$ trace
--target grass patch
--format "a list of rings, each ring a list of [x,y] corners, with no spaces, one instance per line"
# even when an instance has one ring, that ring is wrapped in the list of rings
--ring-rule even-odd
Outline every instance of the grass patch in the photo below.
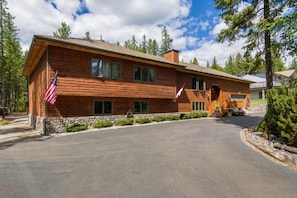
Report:
[[[252,104],[266,104],[267,102],[267,100],[265,99],[253,99],[249,102]]]
[[[9,124],[9,121],[5,120],[0,120],[0,126],[6,125]]]
[[[64,128],[64,131],[67,132],[76,132],[86,130],[88,129],[88,126],[83,124],[75,124],[68,126]]]
[[[113,122],[109,120],[102,120],[98,121],[95,123],[93,125],[94,128],[102,128],[109,127],[113,126]]]

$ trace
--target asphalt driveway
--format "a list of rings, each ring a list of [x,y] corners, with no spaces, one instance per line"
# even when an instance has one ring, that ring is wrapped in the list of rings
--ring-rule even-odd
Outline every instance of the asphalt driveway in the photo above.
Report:
[[[36,139],[18,143],[0,150],[0,197],[44,197],[173,197],[259,197],[263,198],[268,197],[297,197],[297,172],[293,170],[273,162],[253,150],[241,141],[240,136],[241,129],[255,124],[261,120],[262,114],[254,114],[250,116],[217,119],[205,119],[191,120],[103,130],[58,137]]]

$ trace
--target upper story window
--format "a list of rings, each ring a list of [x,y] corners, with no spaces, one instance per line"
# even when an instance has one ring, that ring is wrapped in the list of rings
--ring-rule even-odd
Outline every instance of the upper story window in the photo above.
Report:
[[[134,69],[134,80],[138,81],[149,82],[155,82],[156,75],[155,73],[155,69],[147,67],[141,66],[135,66]]]
[[[121,67],[120,63],[116,61],[112,61],[108,60],[98,59],[92,58],[91,61],[91,75],[94,77],[99,77],[111,79],[120,79],[121,77]]]
[[[203,78],[199,77],[192,77],[192,89],[198,91],[205,91],[206,89],[206,84]]]

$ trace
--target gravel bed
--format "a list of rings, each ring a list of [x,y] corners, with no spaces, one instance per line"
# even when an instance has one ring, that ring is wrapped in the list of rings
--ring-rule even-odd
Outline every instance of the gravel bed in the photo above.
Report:
[[[244,129],[243,131],[246,141],[254,146],[258,149],[281,162],[286,164],[287,165],[292,168],[297,169],[297,154],[289,152],[289,151],[282,149],[277,148],[276,149],[275,144],[282,144],[282,143],[279,139],[272,135],[270,135],[270,139],[268,140],[265,139],[263,133],[261,132],[256,132],[252,128],[248,129]]]

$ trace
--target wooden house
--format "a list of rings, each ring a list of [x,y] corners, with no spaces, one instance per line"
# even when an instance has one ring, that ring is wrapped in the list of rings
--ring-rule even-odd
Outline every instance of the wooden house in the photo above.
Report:
[[[170,50],[161,57],[135,51],[100,40],[90,40],[69,38],[65,39],[51,36],[34,35],[23,71],[23,75],[27,76],[29,80],[29,109],[30,125],[43,132],[50,128],[48,120],[61,119],[76,117],[95,117],[125,115],[130,108],[135,115],[140,114],[151,114],[176,112],[207,111],[211,115],[219,105],[222,110],[232,103],[238,106],[244,107],[248,106],[250,94],[249,81],[239,77],[205,67],[180,62],[178,50]],[[56,71],[58,72],[57,89],[57,99],[54,105],[47,103],[44,99],[45,92]],[[179,99],[175,100],[176,92],[184,85],[184,89]]]

